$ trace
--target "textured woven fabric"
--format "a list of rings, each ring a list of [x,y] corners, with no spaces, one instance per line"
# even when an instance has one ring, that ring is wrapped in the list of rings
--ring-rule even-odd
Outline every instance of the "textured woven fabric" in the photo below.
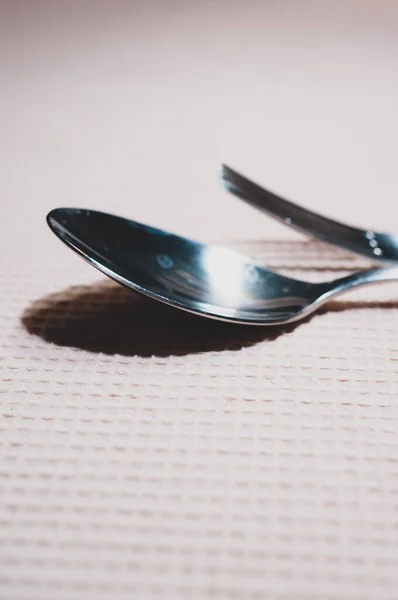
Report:
[[[195,237],[225,243],[286,274],[310,280],[326,280],[368,265],[365,260],[302,238],[228,196],[217,183],[217,118],[252,110],[231,82],[242,76],[256,88],[259,64],[246,74],[260,47],[270,48],[256,22],[272,20],[265,3],[249,3],[226,14],[227,3],[203,3],[203,10],[168,2],[168,17],[153,10],[116,2],[97,10],[36,8],[36,14],[8,13],[3,37],[9,69],[4,71],[3,132],[0,213],[0,600],[199,599],[396,600],[398,592],[398,283],[372,287],[335,300],[302,323],[271,329],[239,327],[194,317],[138,296],[110,281],[82,261],[54,237],[45,224],[46,210],[63,204],[86,206],[115,212]],[[215,65],[206,54],[196,82],[168,78],[183,46],[195,65],[202,64],[188,41],[197,28],[211,46],[220,35],[226,46]],[[151,53],[144,36],[155,28],[165,47],[139,74],[132,72],[137,49]],[[364,197],[357,220],[385,219],[386,229],[396,208],[380,200],[377,207]],[[353,206],[341,196],[332,204],[311,198],[325,212],[347,215]],[[155,116],[152,75],[160,76],[155,61],[163,61],[164,77],[156,89],[163,116]],[[260,159],[238,147],[245,169],[259,173]],[[375,24],[386,35],[395,22],[384,3],[384,18]],[[166,112],[185,93],[181,122]],[[176,125],[173,153],[162,155],[164,140]],[[236,29],[245,17],[245,40],[236,51]],[[269,34],[279,30],[282,42],[272,48],[285,49],[283,27],[269,26]],[[194,105],[201,88],[207,86],[207,104]],[[228,54],[238,57],[244,52],[245,62],[228,63]],[[13,53],[15,39],[25,40],[20,53]],[[294,73],[282,69],[283,77],[296,85]],[[186,135],[187,114],[194,124]],[[257,96],[258,113],[266,96]],[[224,81],[217,85],[225,61]],[[282,58],[274,56],[275,73]]]

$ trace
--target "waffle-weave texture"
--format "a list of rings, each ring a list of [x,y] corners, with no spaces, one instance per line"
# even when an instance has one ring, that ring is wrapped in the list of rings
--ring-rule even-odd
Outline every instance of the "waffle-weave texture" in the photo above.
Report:
[[[372,294],[334,303],[329,310],[297,325],[269,330],[236,327],[204,321],[139,298],[103,278],[59,248],[39,270],[40,250],[32,251],[22,264],[11,252],[2,263],[1,333],[1,566],[1,598],[41,598],[158,598],[291,598],[338,598],[394,598],[396,594],[398,537],[396,523],[398,486],[397,417],[396,393],[398,382],[398,309],[391,295]],[[286,243],[253,244],[254,255],[266,254],[275,268]],[[288,253],[301,265],[309,260],[316,244],[293,242]],[[343,266],[341,254],[323,253],[327,265]]]

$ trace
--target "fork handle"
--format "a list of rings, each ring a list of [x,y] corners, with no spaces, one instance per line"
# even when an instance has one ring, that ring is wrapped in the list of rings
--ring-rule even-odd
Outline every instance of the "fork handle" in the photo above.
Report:
[[[262,187],[225,165],[222,165],[221,176],[228,191],[251,205],[272,216],[287,225],[322,241],[339,246],[345,249],[368,258],[374,261],[398,261],[398,239],[386,234],[376,233],[349,226],[313,212],[289,201]]]

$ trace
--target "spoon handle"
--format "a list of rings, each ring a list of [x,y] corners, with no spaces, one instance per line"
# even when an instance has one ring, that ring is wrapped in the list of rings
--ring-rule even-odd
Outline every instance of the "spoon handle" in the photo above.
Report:
[[[352,290],[352,289],[378,283],[398,281],[398,267],[392,267],[390,268],[382,268],[357,271],[347,276],[325,283],[315,284],[320,294],[315,303],[317,305],[324,302],[333,296],[341,294]]]
[[[241,199],[281,221],[285,224],[320,240],[343,248],[373,260],[398,262],[398,237],[371,231],[367,231],[341,223],[306,209],[285,199],[262,187],[225,165],[222,165],[222,178],[227,189]]]

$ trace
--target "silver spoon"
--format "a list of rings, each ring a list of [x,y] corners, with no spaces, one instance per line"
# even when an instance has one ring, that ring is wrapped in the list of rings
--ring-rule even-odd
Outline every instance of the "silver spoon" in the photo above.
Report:
[[[50,212],[47,217],[48,225],[57,236],[89,263],[116,281],[138,292],[169,305],[203,316],[235,323],[257,325],[275,325],[299,320],[314,311],[331,297],[359,286],[385,281],[398,281],[398,267],[360,271],[346,277],[323,283],[311,283],[285,277],[252,262],[246,257],[226,248],[198,243],[127,219],[97,211],[72,208],[58,208]]]
[[[343,224],[308,210],[283,198],[248,179],[226,165],[222,165],[221,176],[228,190],[246,202],[276,218],[286,224],[325,242],[336,245],[373,260],[392,262],[398,262],[398,236],[375,232],[370,230],[364,230]]]

